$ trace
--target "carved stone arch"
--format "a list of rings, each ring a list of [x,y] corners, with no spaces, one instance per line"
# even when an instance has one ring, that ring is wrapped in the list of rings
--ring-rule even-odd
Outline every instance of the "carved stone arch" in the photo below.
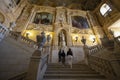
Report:
[[[64,31],[65,35],[66,42],[66,46],[71,46],[72,45],[71,42],[71,36],[69,30],[65,28],[60,28],[54,31],[55,34],[54,35],[54,46],[58,46],[58,36],[61,31]]]

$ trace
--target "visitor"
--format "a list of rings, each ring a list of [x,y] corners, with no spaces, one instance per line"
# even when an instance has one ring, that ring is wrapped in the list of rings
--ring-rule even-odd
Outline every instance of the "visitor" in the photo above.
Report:
[[[67,57],[68,63],[70,66],[71,69],[72,67],[73,55],[73,53],[70,47],[69,50],[67,52]]]
[[[58,53],[58,61],[61,62],[61,59],[62,55],[60,54],[62,54],[62,50],[60,49]]]
[[[61,55],[62,64],[65,65],[65,53],[63,49]]]

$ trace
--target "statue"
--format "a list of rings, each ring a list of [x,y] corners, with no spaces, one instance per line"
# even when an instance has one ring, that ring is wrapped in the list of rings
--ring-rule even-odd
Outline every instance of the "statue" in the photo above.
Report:
[[[85,46],[86,42],[86,40],[83,35],[81,41]]]
[[[66,42],[65,41],[65,36],[63,32],[61,32],[60,35],[60,44],[61,46],[65,46]]]
[[[47,42],[49,43],[51,39],[51,36],[49,35],[47,35]]]
[[[12,31],[12,30],[16,25],[16,23],[14,22],[10,22],[10,26],[9,30]]]
[[[37,41],[38,49],[41,51],[46,41],[45,33],[43,32],[41,32],[41,35],[37,35],[36,39],[37,37]]]

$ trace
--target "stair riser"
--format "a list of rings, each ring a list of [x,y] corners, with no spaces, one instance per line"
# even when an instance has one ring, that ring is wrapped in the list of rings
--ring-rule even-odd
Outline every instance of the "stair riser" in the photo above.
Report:
[[[47,69],[47,71],[90,71],[90,72],[94,70],[86,69]]]
[[[73,65],[72,70],[69,65],[64,65],[66,66],[61,65],[57,64],[59,65],[53,64],[55,65],[48,65],[47,71],[46,72],[44,76],[44,80],[105,80],[105,77],[96,72],[87,66],[85,65],[79,65],[81,64],[77,65]]]
[[[93,79],[95,78],[98,79],[105,79],[105,77],[97,76],[71,76],[73,77],[69,76],[44,76],[44,79],[75,79],[80,78],[89,79],[87,78],[91,79],[89,78]]]
[[[46,80],[107,80],[105,79],[97,79],[93,78],[95,79],[91,78],[93,79],[87,78],[75,78],[73,79],[43,79]]]
[[[46,72],[46,74],[97,74],[99,73],[93,72]]]

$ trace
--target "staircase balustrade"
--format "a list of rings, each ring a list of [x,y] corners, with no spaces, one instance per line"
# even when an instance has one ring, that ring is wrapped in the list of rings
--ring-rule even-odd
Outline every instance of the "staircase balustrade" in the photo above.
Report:
[[[9,33],[10,37],[11,37],[16,40],[19,38],[20,34],[21,33],[10,31]]]
[[[116,78],[116,73],[115,73],[111,64],[111,61],[101,58],[93,56],[89,56],[88,58],[88,62],[90,66],[98,72],[100,72],[100,73],[105,75],[107,77],[111,79],[109,80],[118,80],[114,78]]]
[[[43,77],[47,67],[49,55],[48,51],[49,53],[48,49],[49,50],[48,48],[50,47],[46,46],[44,48],[44,51],[39,52],[39,50],[36,51],[38,52],[35,51],[32,56],[31,59],[29,66],[28,72],[25,72],[12,77],[7,80],[42,80]],[[46,52],[48,53],[43,53]]]
[[[120,47],[120,36],[116,37],[114,39],[118,46]]]
[[[118,71],[117,73],[117,69],[119,68],[116,68],[116,66],[116,62],[118,67],[118,61],[117,59],[113,60],[110,60],[99,57],[101,56],[96,56],[93,54],[102,53],[105,48],[104,49],[101,45],[97,45],[95,46],[89,47],[85,47],[84,51],[85,49],[85,54],[87,54],[87,57],[88,65],[92,66],[90,67],[97,71],[101,73],[102,74],[103,74],[110,80],[119,80],[118,75],[119,74],[119,70]],[[116,69],[116,70],[115,71],[115,67]]]
[[[18,41],[19,40],[24,43],[30,47],[37,48],[38,46],[37,47],[37,42],[34,41],[26,37],[22,36],[21,37],[21,33],[11,31],[10,34],[10,36],[14,39]]]
[[[91,55],[96,53],[103,49],[103,46],[101,45],[94,45],[96,46],[92,46],[87,49],[89,49],[89,53],[87,54]]]
[[[47,68],[48,61],[49,55],[50,50],[49,52],[50,48],[49,50],[50,47],[48,46],[44,46],[42,50],[41,51],[37,50],[34,52],[32,56],[30,61],[28,70],[27,75],[25,80],[42,80],[43,77]]]
[[[8,79],[9,80],[25,80],[25,79],[27,72],[22,72],[24,73],[19,74]]]

